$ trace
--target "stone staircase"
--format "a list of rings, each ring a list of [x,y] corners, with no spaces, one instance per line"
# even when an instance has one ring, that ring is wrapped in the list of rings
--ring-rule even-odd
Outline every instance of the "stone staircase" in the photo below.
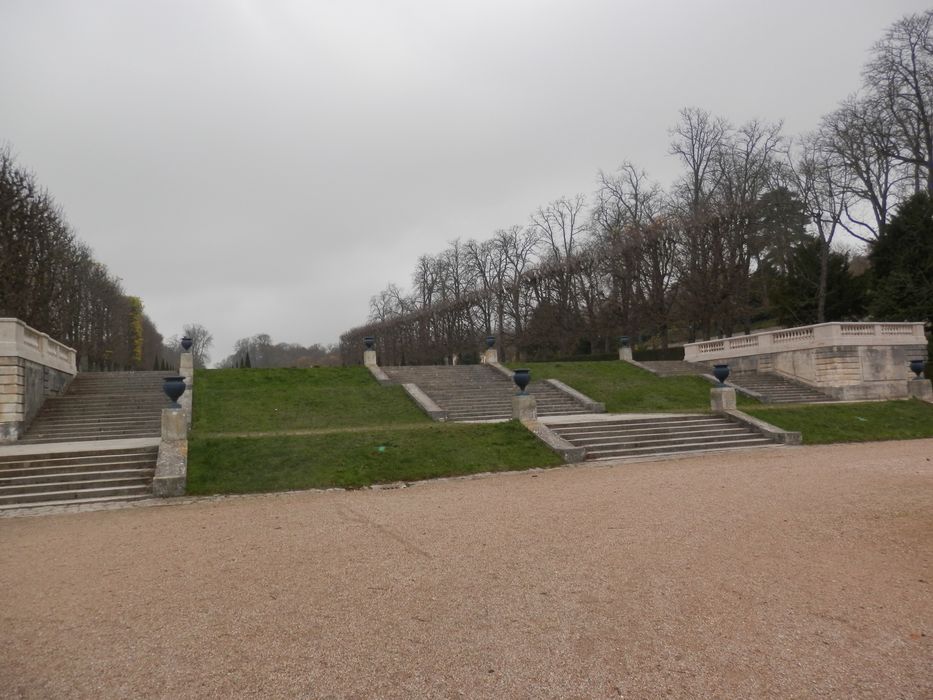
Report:
[[[744,372],[731,374],[726,383],[760,394],[764,403],[807,403],[833,401],[831,397],[810,387],[775,374],[760,372]]]
[[[670,456],[684,453],[717,450],[743,449],[773,445],[773,441],[747,427],[718,416],[696,414],[692,415],[662,415],[631,418],[620,416],[605,419],[558,422],[545,421],[550,429],[575,446],[586,447],[586,460],[640,458]]]
[[[162,390],[163,379],[173,373],[147,371],[135,372],[116,372],[82,373],[77,375],[64,395],[47,399],[39,413],[17,444],[40,444],[81,441],[156,437],[160,435],[161,409],[168,406],[169,402]]]
[[[173,373],[144,371],[87,373],[77,375],[64,395],[48,399],[22,438],[12,445],[0,446],[0,511],[34,507],[119,502],[151,497],[161,429],[161,410],[170,404],[162,389],[163,379]]]
[[[52,506],[131,501],[151,497],[152,481],[157,458],[158,444],[146,446],[35,452],[24,454],[0,454],[0,511],[39,506]]]
[[[512,417],[512,398],[517,392],[517,388],[506,375],[487,365],[458,365],[454,366],[410,366],[381,368],[394,383],[414,383],[447,413],[449,421],[474,421],[507,420]],[[543,381],[532,381],[526,391],[536,398],[538,416],[547,416],[590,413],[588,409],[571,397]]]

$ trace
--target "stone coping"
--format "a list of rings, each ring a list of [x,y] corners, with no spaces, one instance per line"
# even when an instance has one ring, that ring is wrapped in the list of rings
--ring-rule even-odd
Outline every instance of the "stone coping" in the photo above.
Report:
[[[14,318],[0,318],[0,357],[17,357],[73,375],[77,374],[76,357],[75,350],[55,340],[48,335],[37,330]]]

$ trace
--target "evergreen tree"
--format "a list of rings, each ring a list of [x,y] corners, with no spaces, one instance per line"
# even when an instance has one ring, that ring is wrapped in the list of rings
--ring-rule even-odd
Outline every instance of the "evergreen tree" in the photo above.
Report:
[[[788,262],[787,274],[778,280],[773,293],[774,310],[780,323],[787,325],[809,325],[817,322],[818,312],[817,294],[819,286],[821,249],[822,243],[819,239],[813,238],[795,248]],[[856,277],[850,273],[848,254],[831,251],[828,259],[825,321],[856,320],[865,313],[867,280],[865,275]]]
[[[922,192],[913,196],[902,204],[895,215],[879,236],[870,253],[875,281],[870,308],[873,316],[879,320],[902,321],[933,321],[933,199],[928,193]]]
[[[244,364],[246,368],[251,368],[251,363],[249,354],[247,351]]]

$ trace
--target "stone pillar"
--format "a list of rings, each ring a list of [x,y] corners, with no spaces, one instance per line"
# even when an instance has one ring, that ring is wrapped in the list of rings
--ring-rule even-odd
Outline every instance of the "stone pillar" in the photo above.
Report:
[[[153,494],[158,497],[181,496],[185,494],[187,470],[187,417],[183,409],[167,408],[162,410],[161,423],[161,438],[153,482]]]
[[[179,399],[179,403],[185,414],[186,424],[189,430],[192,422],[193,384],[194,377],[193,354],[190,351],[186,352],[182,352],[180,356],[179,373],[184,379],[186,387],[185,391]]]
[[[526,394],[519,394],[512,397],[512,415],[513,419],[524,420],[537,420],[536,401],[534,396]]]
[[[728,410],[736,410],[737,406],[735,389],[731,387],[713,387],[711,391],[710,405],[711,409],[714,413],[723,413]]]
[[[368,349],[364,351],[364,366],[373,367],[378,366],[376,354],[376,351],[372,349]]]
[[[920,378],[908,380],[908,396],[927,402],[933,402],[933,383],[931,380]]]
[[[619,357],[619,361],[633,361],[632,349],[629,347],[621,347],[618,349]]]
[[[482,358],[482,362],[487,364],[491,363],[493,364],[498,363],[497,353],[497,349],[494,347],[485,349]]]
[[[0,443],[16,441],[20,437],[25,419],[25,372],[24,361],[15,357],[0,357]]]

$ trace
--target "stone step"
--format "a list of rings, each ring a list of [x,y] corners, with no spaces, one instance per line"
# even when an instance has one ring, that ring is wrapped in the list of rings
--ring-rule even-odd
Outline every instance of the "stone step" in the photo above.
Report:
[[[774,445],[773,442],[763,437],[744,440],[721,440],[715,441],[672,444],[662,444],[651,447],[587,449],[586,460],[594,460],[633,457],[653,457],[676,454],[686,452],[700,452],[727,449],[743,448]]]
[[[632,458],[680,453],[686,451],[701,451],[770,445],[773,441],[747,427],[717,416],[698,415],[677,416],[653,416],[605,421],[581,421],[577,423],[553,423],[548,426],[561,437],[576,446],[585,448],[587,460],[618,458]]]
[[[72,499],[106,497],[110,498],[117,497],[125,498],[130,497],[146,497],[151,495],[151,484],[117,484],[110,486],[102,486],[82,488],[75,488],[74,481],[60,484],[47,486],[57,486],[57,488],[35,493],[13,493],[0,491],[0,506],[4,506],[20,504],[40,504],[51,501],[68,501]]]
[[[155,470],[152,466],[147,468],[127,469],[117,469],[98,471],[84,471],[54,472],[49,474],[20,476],[0,476],[0,495],[5,494],[4,488],[19,489],[33,488],[38,491],[64,483],[71,483],[79,486],[83,484],[97,484],[103,486],[115,481],[126,482],[131,481],[145,484],[151,482]]]
[[[7,511],[16,511],[44,507],[74,506],[132,502],[151,498],[151,493],[141,493],[132,495],[77,497],[64,497],[58,500],[50,500],[4,504],[0,504],[0,512]]]
[[[151,432],[145,432],[143,433],[136,433],[113,435],[87,435],[37,437],[33,438],[28,437],[19,439],[16,444],[46,444],[70,442],[79,442],[94,441],[112,439],[130,439],[159,437]]]
[[[10,468],[0,469],[0,482],[7,480],[38,478],[44,479],[53,476],[64,477],[70,475],[78,475],[88,473],[99,473],[153,469],[157,458],[153,456],[145,459],[133,460],[127,460],[120,462],[102,462],[77,464],[73,463],[68,463],[56,465]]]
[[[609,431],[598,433],[559,433],[566,439],[573,438],[574,443],[586,446],[600,444],[608,440],[621,441],[636,441],[652,439],[662,440],[667,439],[677,439],[697,437],[713,437],[726,435],[745,434],[746,432],[741,426],[735,425],[731,427],[718,426],[706,428],[696,428],[684,430],[668,429],[647,429],[643,431],[627,431],[623,432]]]
[[[36,452],[24,455],[0,455],[0,469],[11,468],[53,466],[64,464],[99,463],[151,457],[156,458],[158,447],[147,447],[117,450],[109,449],[87,450],[77,450],[70,452],[50,452],[42,453]]]

